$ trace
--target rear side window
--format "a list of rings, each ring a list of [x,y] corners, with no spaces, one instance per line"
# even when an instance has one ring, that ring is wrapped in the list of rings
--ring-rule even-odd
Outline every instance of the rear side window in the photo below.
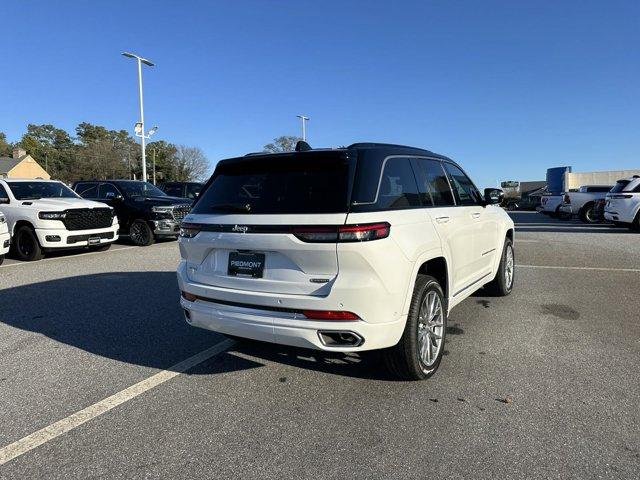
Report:
[[[471,181],[461,169],[454,165],[449,163],[444,163],[445,170],[447,171],[455,197],[457,205],[466,206],[482,205],[482,198],[479,192]]]
[[[385,164],[380,180],[377,198],[375,205],[375,209],[380,210],[389,210],[415,207],[419,207],[421,204],[418,193],[418,189],[415,177],[410,162],[409,158],[389,158]]]
[[[409,158],[396,157],[388,158],[384,161],[381,173],[374,179],[370,177],[368,181],[373,181],[377,183],[375,198],[369,202],[365,201],[353,202],[352,211],[357,212],[406,209],[420,207],[421,205],[416,179]]]
[[[84,198],[98,198],[98,184],[84,183],[80,183],[76,185],[75,190],[77,194]]]
[[[451,206],[455,205],[454,198],[444,171],[440,161],[424,159],[415,159],[414,161],[420,194],[424,205],[427,206]]]
[[[605,192],[609,192],[610,191],[612,187],[608,186],[595,186],[593,187],[587,187],[586,191],[589,193]]]
[[[120,194],[116,187],[114,185],[106,183],[104,183],[99,185],[99,197],[97,198],[104,199],[115,197]]]
[[[622,192],[625,188],[630,182],[629,180],[619,180],[616,184],[610,191],[610,193],[617,193]]]
[[[219,163],[209,186],[191,212],[196,214],[219,213],[266,214],[329,213],[346,213],[348,209],[349,186],[353,168],[352,161],[340,154],[328,152],[314,152],[314,153],[267,156]]]
[[[0,184],[0,198],[8,198],[8,195],[3,185]]]
[[[180,185],[165,185],[162,189],[167,195],[177,197],[181,197],[183,196],[182,191],[182,186]]]
[[[190,199],[196,199],[199,195],[200,194],[202,189],[202,185],[198,184],[192,184],[187,186],[187,188],[186,197]]]

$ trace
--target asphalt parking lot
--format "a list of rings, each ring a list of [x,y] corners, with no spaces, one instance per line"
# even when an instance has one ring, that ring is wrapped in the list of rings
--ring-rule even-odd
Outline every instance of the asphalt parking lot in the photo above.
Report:
[[[450,313],[446,355],[437,374],[426,382],[400,382],[390,379],[374,360],[255,344],[234,344],[219,335],[190,327],[182,320],[174,271],[179,256],[174,241],[143,248],[116,245],[109,252],[58,256],[35,263],[4,262],[0,274],[0,478],[470,478],[639,478],[640,464],[640,235],[624,230],[549,219],[533,213],[515,213],[517,273],[515,291],[507,298],[471,297]]]

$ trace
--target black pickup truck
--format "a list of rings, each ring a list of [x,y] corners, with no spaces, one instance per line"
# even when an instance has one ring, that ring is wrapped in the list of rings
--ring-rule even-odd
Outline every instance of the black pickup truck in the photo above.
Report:
[[[120,225],[120,234],[128,235],[133,243],[140,246],[152,245],[157,238],[177,238],[181,221],[191,209],[191,201],[187,199],[169,196],[151,183],[133,180],[92,180],[75,182],[72,188],[81,197],[105,203],[114,208]]]

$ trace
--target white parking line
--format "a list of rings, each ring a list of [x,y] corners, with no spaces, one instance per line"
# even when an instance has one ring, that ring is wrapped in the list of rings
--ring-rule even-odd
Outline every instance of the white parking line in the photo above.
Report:
[[[36,262],[25,262],[25,261],[3,265],[0,266],[0,268],[7,268],[15,266],[28,265],[37,265],[41,263],[46,262],[58,260],[62,260],[70,258],[77,258],[92,255],[103,254],[107,254],[115,252],[127,250],[135,248],[141,248],[136,246],[124,246],[126,247],[112,248],[107,251],[100,252],[98,251],[94,252],[90,252],[78,253],[74,255],[55,257],[45,258]]]
[[[640,268],[619,268],[597,267],[590,267],[568,266],[560,266],[538,265],[527,265],[517,264],[516,267],[523,268],[553,269],[566,270],[580,270],[603,271],[626,272],[640,272]]]
[[[193,367],[221,353],[234,345],[234,341],[227,339],[179,363],[94,404],[50,425],[0,449],[0,466],[75,428],[148,391],[162,384]]]

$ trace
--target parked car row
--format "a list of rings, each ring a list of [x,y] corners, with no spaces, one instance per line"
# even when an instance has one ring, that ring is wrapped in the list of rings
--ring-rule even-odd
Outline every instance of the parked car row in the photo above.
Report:
[[[614,185],[585,185],[575,191],[571,191],[558,195],[542,195],[541,204],[536,210],[540,213],[564,219],[577,217],[585,223],[591,224],[605,222],[611,222],[617,226],[625,226],[640,232],[640,175],[636,175],[632,177],[620,180]]]
[[[158,238],[178,238],[180,223],[191,208],[193,201],[187,198],[172,197],[148,182],[120,180],[79,181],[70,188],[60,181],[36,179],[24,180],[0,179],[0,264],[11,248],[14,257],[24,261],[40,260],[47,252],[71,249],[84,249],[105,250],[123,234],[128,235],[135,245],[144,246],[152,244]],[[193,183],[189,183],[190,188],[195,188]]]

